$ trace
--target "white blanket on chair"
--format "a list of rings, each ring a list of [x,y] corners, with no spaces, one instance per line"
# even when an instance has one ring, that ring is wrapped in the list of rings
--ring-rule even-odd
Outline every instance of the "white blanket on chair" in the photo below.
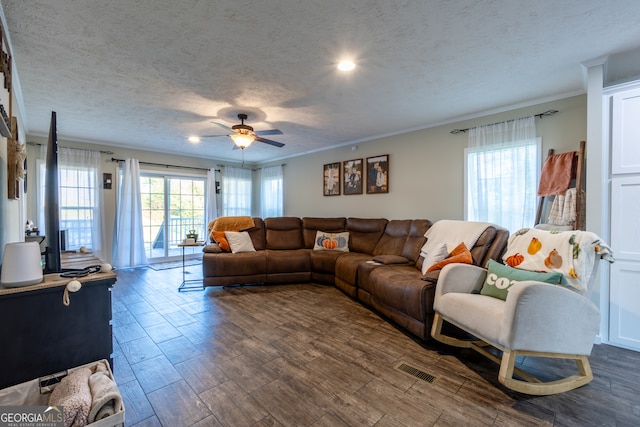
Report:
[[[424,235],[428,239],[421,249],[421,254],[424,258],[422,271],[423,269],[423,275],[429,267],[435,263],[443,259],[457,246],[462,242],[470,250],[475,244],[484,231],[490,226],[495,226],[493,223],[452,220],[440,220],[433,224]]]
[[[558,232],[524,228],[509,237],[508,246],[503,258],[506,264],[516,268],[532,271],[556,271],[563,274],[568,285],[583,293],[587,291],[588,285],[596,266],[596,261],[601,258],[614,263],[612,250],[606,243],[595,234],[591,232],[575,230]]]

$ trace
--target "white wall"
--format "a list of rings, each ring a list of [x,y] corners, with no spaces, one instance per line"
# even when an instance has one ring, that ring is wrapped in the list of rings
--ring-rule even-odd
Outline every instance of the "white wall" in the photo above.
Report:
[[[554,109],[560,112],[554,116],[536,120],[538,136],[542,138],[544,159],[549,148],[555,149],[556,153],[577,150],[580,141],[586,139],[587,125],[586,96],[582,95],[507,112],[357,144],[354,152],[351,145],[286,160],[285,171],[285,216],[334,216],[404,218],[426,218],[434,221],[440,219],[464,219],[463,205],[463,163],[464,149],[468,146],[466,133],[450,134],[451,129],[465,128],[513,119]],[[322,189],[323,164],[373,156],[390,154],[389,194],[323,196]]]

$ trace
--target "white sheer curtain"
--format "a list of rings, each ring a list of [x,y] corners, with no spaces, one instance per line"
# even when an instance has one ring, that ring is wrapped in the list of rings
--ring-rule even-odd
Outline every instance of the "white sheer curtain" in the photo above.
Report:
[[[525,227],[532,227],[535,220],[536,194],[540,164],[540,141],[536,134],[534,115],[524,118],[470,129],[468,134],[469,148],[465,150],[466,176],[465,189],[466,219],[472,221],[485,221],[498,224],[513,232]]]
[[[252,172],[250,169],[230,167],[224,167],[222,173],[222,207],[224,216],[235,216],[252,215]]]
[[[58,155],[59,173],[68,175],[62,178],[59,182],[66,187],[76,187],[69,191],[61,191],[60,206],[76,206],[85,208],[77,211],[87,216],[76,220],[90,220],[91,248],[98,258],[104,259],[103,247],[105,242],[104,227],[104,206],[103,193],[101,189],[101,156],[99,151],[74,149],[58,147]],[[60,218],[65,221],[64,214]],[[74,182],[76,178],[79,182]],[[86,182],[81,182],[86,179]]]
[[[260,216],[263,218],[283,216],[284,205],[283,198],[283,166],[274,166],[270,167],[262,168],[259,173],[260,191]]]
[[[113,264],[120,268],[129,268],[147,264],[144,244],[140,188],[140,171],[138,159],[125,159],[122,169],[122,182],[120,188],[113,249]]]
[[[101,154],[97,151],[58,147],[59,185],[59,204],[63,211],[60,216],[61,227],[68,229],[70,248],[77,249],[81,246],[88,246],[98,258],[104,259],[105,234],[104,229],[104,201],[101,189]],[[42,145],[36,163],[39,169],[38,176],[37,224],[45,234],[44,225],[44,178],[45,162],[47,147]]]
[[[215,170],[210,168],[207,173],[207,192],[206,197],[205,220],[205,229],[207,229],[209,223],[218,217],[216,187]]]

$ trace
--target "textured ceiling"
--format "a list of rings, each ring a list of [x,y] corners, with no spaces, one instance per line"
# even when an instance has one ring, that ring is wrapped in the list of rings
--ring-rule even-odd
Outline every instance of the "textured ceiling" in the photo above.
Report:
[[[640,2],[625,0],[514,1],[510,0],[368,0],[271,0],[267,1],[231,0],[120,0],[98,1],[60,0],[1,0],[10,36],[25,109],[24,120],[28,135],[47,134],[51,110],[57,111],[60,138],[235,161],[241,156],[228,137],[209,138],[194,146],[187,141],[189,135],[224,134],[211,120],[233,125],[239,112],[249,114],[248,123],[258,130],[277,128],[284,134],[268,137],[286,144],[283,149],[256,142],[245,151],[245,161],[262,162],[336,146],[427,127],[484,112],[584,92],[581,62],[640,47]],[[349,57],[357,61],[357,67],[350,75],[336,71],[337,60]]]

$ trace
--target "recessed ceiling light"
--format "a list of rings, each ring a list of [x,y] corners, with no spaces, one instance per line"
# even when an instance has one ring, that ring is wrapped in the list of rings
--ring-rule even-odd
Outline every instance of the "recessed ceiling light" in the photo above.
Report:
[[[200,138],[196,136],[190,136],[188,139],[189,142],[194,143],[198,143],[200,142]]]
[[[351,61],[341,61],[337,66],[337,68],[341,71],[350,71],[354,69],[355,69],[356,65]]]

